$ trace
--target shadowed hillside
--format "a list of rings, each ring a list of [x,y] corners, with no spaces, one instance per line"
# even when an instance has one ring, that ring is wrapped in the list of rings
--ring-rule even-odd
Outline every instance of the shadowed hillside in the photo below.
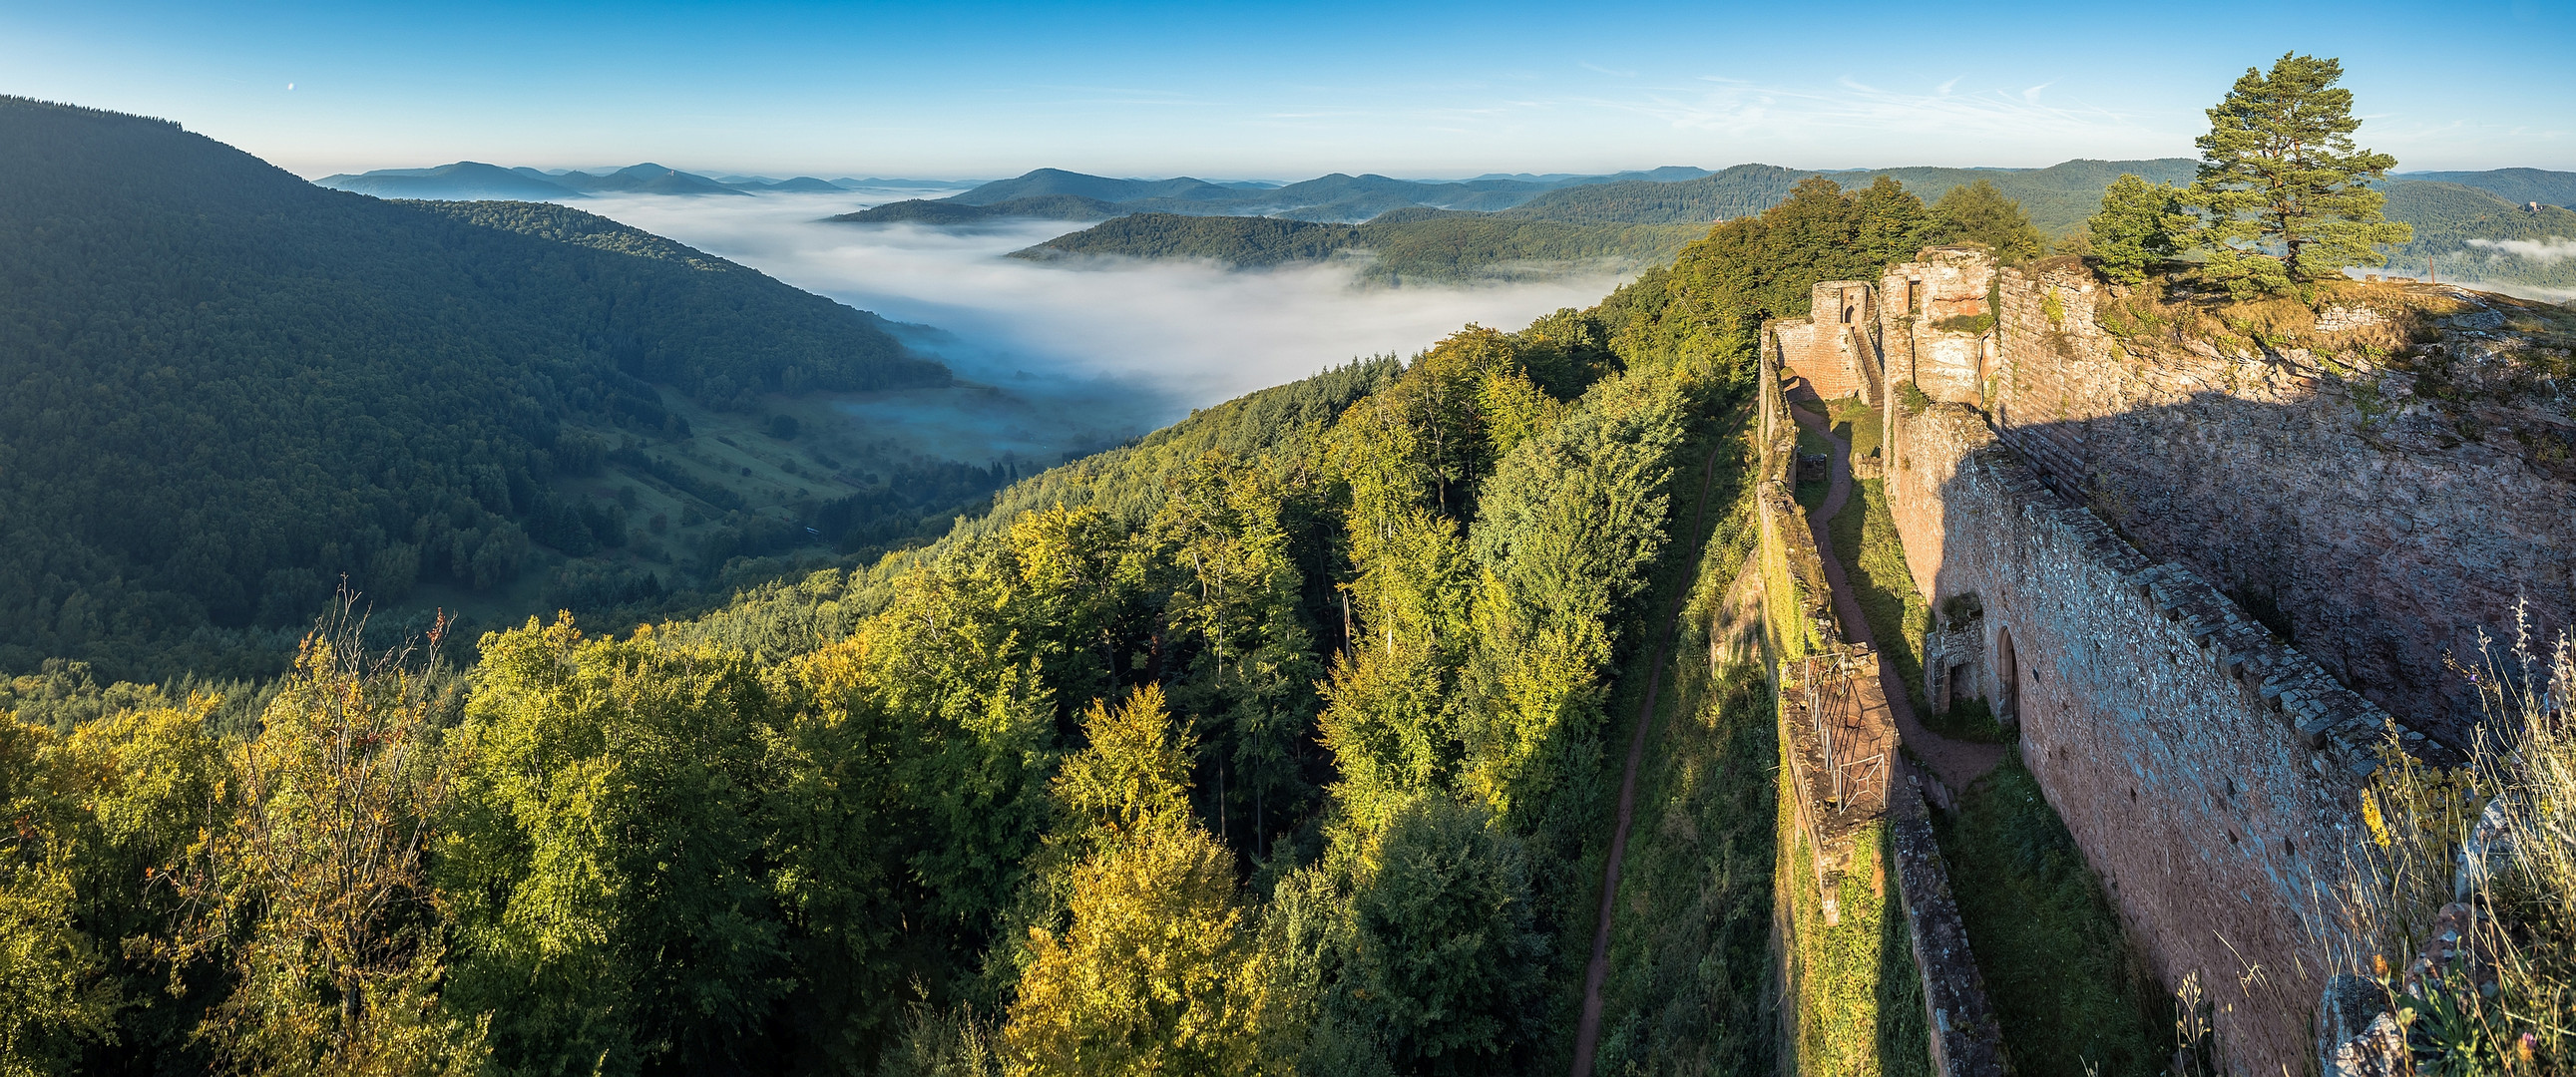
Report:
[[[0,666],[30,665],[38,654],[93,658],[117,672],[229,668],[240,654],[275,654],[256,630],[306,623],[340,579],[389,600],[424,582],[488,589],[516,576],[539,546],[575,548],[625,537],[551,494],[548,480],[597,468],[613,445],[599,434],[566,435],[574,425],[658,437],[678,426],[657,385],[728,410],[764,393],[946,384],[947,371],[904,351],[878,319],[689,248],[577,210],[521,203],[397,203],[318,188],[241,152],[159,120],[0,98],[0,274],[0,542]]]

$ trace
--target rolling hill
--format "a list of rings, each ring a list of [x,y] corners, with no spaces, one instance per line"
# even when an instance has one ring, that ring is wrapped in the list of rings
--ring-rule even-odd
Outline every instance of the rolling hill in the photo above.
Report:
[[[496,200],[546,201],[584,198],[580,192],[541,176],[530,176],[524,171],[475,162],[459,162],[432,168],[380,170],[361,174],[336,174],[314,181],[318,186],[392,199]]]
[[[1179,199],[1193,201],[1225,201],[1240,197],[1242,191],[1189,177],[1155,181],[1109,178],[1044,167],[1011,179],[993,181],[943,200],[969,206],[984,206],[1033,197],[1067,195],[1109,202],[1128,202],[1146,199]]]
[[[503,586],[548,559],[626,543],[625,511],[559,493],[559,482],[606,466],[619,445],[651,445],[685,430],[676,404],[737,413],[765,394],[946,385],[948,371],[905,350],[879,319],[673,242],[567,207],[515,202],[393,202],[314,186],[240,151],[159,120],[0,97],[0,277],[0,506],[0,669],[48,655],[87,659],[120,676],[171,666],[208,672],[275,659],[273,628],[305,624],[340,579],[385,601],[427,584],[468,592]],[[730,511],[711,487],[686,502],[720,520]]]
[[[1320,223],[1359,223],[1393,210],[1417,207],[1489,212],[1512,208],[1550,191],[1569,186],[1685,180],[1707,175],[1703,169],[1669,166],[1648,171],[1586,176],[1519,177],[1494,175],[1463,181],[1402,180],[1381,175],[1337,173],[1284,185],[1210,182],[1187,177],[1167,180],[1117,179],[1043,168],[1012,179],[995,181],[941,201],[966,205],[993,206],[1038,196],[1072,195],[1116,204],[1122,211],[1197,216],[1274,216]]]
[[[986,205],[937,200],[910,199],[828,218],[834,221],[861,223],[909,222],[941,226],[967,225],[1006,218],[1026,218],[1077,221],[1099,221],[1131,212],[1115,204],[1080,195],[1056,194],[1019,197]]]
[[[1711,222],[1756,214],[1780,203],[1803,177],[1823,175],[1852,190],[1886,175],[1930,203],[1957,186],[1984,180],[2018,202],[2043,234],[2061,236],[2081,229],[2108,185],[2121,174],[2187,185],[2198,167],[2191,159],[2075,160],[2040,169],[1897,168],[1816,173],[1754,163],[1671,180],[1493,176],[1449,185],[1338,174],[1224,200],[1157,197],[1063,207],[1021,199],[968,209],[955,201],[904,203],[841,218],[952,223],[1008,214],[1107,222],[1016,253],[1015,258],[1055,262],[1082,255],[1204,259],[1249,268],[1368,254],[1370,278],[1461,281],[1527,274],[1546,266],[1646,264],[1667,260]],[[2548,200],[2576,192],[2576,174],[2507,169],[2461,175],[2473,183],[2428,181],[2425,174],[2388,181],[2388,215],[2417,227],[2417,241],[2392,252],[2391,274],[2423,275],[2427,258],[2456,259],[2451,270],[2495,285],[2558,292],[2576,288],[2576,214]]]
[[[640,193],[674,195],[717,195],[738,196],[747,193],[709,178],[650,163],[643,163],[601,174],[578,172],[548,173],[529,168],[514,169],[522,175],[549,182],[582,193]]]
[[[562,201],[582,198],[590,194],[735,195],[763,193],[836,193],[857,188],[954,188],[949,182],[893,179],[853,179],[827,180],[808,175],[784,179],[744,176],[715,179],[650,163],[604,172],[544,171],[527,167],[508,168],[475,162],[458,162],[431,168],[385,169],[353,174],[335,174],[312,181],[319,186],[393,199]]]
[[[1770,165],[1744,164],[1715,173],[1676,182],[1637,180],[1568,187],[1540,194],[1505,212],[1511,217],[1581,224],[1651,224],[1706,223],[1757,213],[1782,200],[1806,173]]]
[[[2576,172],[2556,171],[2526,168],[2505,168],[2471,172],[2421,172],[2400,174],[2394,179],[2451,183],[2487,191],[2510,203],[2538,203],[2576,209]]]
[[[1265,217],[1210,217],[1149,213],[1130,214],[1014,253],[1012,257],[1045,262],[1104,256],[1155,259],[1204,259],[1242,268],[1262,268],[1343,257],[1365,257],[1364,278],[1381,283],[1470,281],[1548,276],[1576,270],[1627,269],[1666,261],[1705,230],[1695,225],[1572,224],[1414,207],[1396,210],[1358,225]]]
[[[2418,180],[2391,182],[2387,188],[2387,215],[2415,226],[2415,240],[2391,251],[2386,273],[2419,277],[2431,272],[2444,280],[2477,280],[2497,288],[2514,287],[2562,297],[2576,292],[2576,211],[2545,203],[2535,210],[2482,189],[2454,183]]]
[[[1953,188],[1984,179],[1994,184],[2003,194],[2018,201],[2045,235],[2058,236],[2079,228],[2098,209],[2102,192],[2123,173],[2135,174],[2151,182],[2189,183],[2197,173],[2197,162],[2186,157],[2113,161],[2078,159],[2039,169],[1890,168],[1829,173],[1847,188],[1865,187],[1881,174],[1894,178],[1928,202],[1934,201]]]

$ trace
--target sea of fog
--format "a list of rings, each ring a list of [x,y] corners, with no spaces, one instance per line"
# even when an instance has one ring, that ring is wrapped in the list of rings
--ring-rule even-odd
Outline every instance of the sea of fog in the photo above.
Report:
[[[623,196],[582,200],[577,206],[750,266],[799,287],[900,322],[929,327],[906,336],[968,378],[1016,396],[1011,441],[1076,443],[1141,434],[1200,407],[1371,354],[1413,354],[1469,322],[1511,330],[1560,307],[1591,305],[1620,282],[1600,275],[1485,286],[1360,287],[1352,268],[1320,265],[1246,272],[1203,263],[1107,261],[1071,268],[1007,258],[1008,253],[1084,226],[1024,220],[971,229],[829,222],[823,218],[925,192],[857,191],[844,194],[773,194],[748,197]],[[872,426],[915,421],[948,430],[952,456],[975,458],[958,435],[978,429],[976,396],[954,395],[937,401],[883,402],[853,409]],[[1062,426],[1051,438],[1030,424]]]

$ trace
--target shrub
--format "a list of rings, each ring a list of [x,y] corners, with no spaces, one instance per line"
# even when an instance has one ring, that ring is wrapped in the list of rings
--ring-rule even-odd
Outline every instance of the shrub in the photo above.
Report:
[[[2576,687],[2576,638],[2564,634],[2552,645],[2536,644],[2519,610],[2516,639],[2509,648],[2481,643],[2481,669],[2460,669],[2478,688],[2485,713],[2466,766],[2451,769],[2408,757],[2391,741],[2363,801],[2365,831],[2346,852],[2349,880],[2333,902],[2338,937],[2328,939],[2336,967],[2388,987],[2423,1072],[2520,1074],[2564,1072],[2576,1059],[2576,875]],[[2492,956],[2492,985],[2466,983],[2467,977],[2427,978],[2411,986],[2400,978],[2436,929],[2436,916],[2456,901],[2475,915],[2468,947]]]

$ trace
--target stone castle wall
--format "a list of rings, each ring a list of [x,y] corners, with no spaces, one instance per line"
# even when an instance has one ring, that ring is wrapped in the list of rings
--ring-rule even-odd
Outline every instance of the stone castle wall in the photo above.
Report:
[[[2304,1013],[2321,980],[2300,916],[2316,887],[2332,883],[2344,844],[2359,825],[2354,789],[2377,764],[2372,750],[2388,716],[2269,633],[2184,565],[2154,562],[2088,510],[2058,495],[1968,406],[1936,402],[1917,415],[1897,409],[1905,447],[1889,468],[1889,497],[1919,582],[1939,601],[1971,594],[1982,604],[1984,679],[1997,710],[2018,719],[2024,760],[2107,888],[2123,920],[2169,986],[2194,977],[2218,1004],[2221,1035],[2240,1070],[2273,1073],[2276,1062],[2298,1067],[2307,1043]],[[2251,968],[2263,975],[2246,994],[2238,987]]]
[[[2004,270],[1976,250],[1933,248],[1881,278],[1874,347],[1884,385],[1888,498],[1917,585],[1936,608],[1983,609],[1946,626],[1935,694],[1981,695],[2019,729],[2026,761],[2168,986],[2195,978],[2214,1001],[2234,1066],[2249,1071],[2300,1070],[2320,968],[2303,914],[2340,869],[2341,850],[2359,822],[2357,794],[2390,730],[2418,755],[2444,756],[2464,728],[2463,697],[2442,659],[2473,654],[2477,627],[2510,623],[2517,598],[2553,633],[2576,611],[2576,494],[2549,415],[2519,424],[2514,437],[2463,433],[2454,410],[2425,406],[2412,375],[2358,360],[2241,342],[2231,352],[2178,332],[2117,338],[2101,322],[2110,291],[2072,260]],[[2500,355],[2501,315],[2457,320],[2441,345],[2477,363]],[[2320,326],[2367,325],[2374,314],[2336,310]]]
[[[1929,248],[1914,261],[1891,268],[1878,284],[1880,317],[1878,328],[1886,378],[1891,382],[1913,382],[1929,399],[1982,404],[1982,386],[1995,349],[1991,327],[1974,323],[1988,314],[1995,276],[1993,260],[1981,252],[1963,248]]]
[[[2071,261],[2000,271],[2000,346],[1988,416],[2001,435],[2052,488],[2095,509],[2149,556],[2183,562],[2262,617],[2346,684],[2414,724],[2458,745],[2475,719],[2475,697],[2444,659],[2474,660],[2479,629],[2513,624],[2517,600],[2525,600],[2538,629],[2553,635],[2576,621],[2576,475],[2555,439],[2576,443],[2562,416],[2530,415],[2509,424],[2502,402],[2479,403],[2462,415],[2431,395],[2459,388],[2428,385],[2351,347],[2333,356],[2245,341],[2223,346],[2161,333],[2114,337],[2097,318],[2110,293],[2089,271]],[[2509,342],[2477,325],[2501,329],[2502,317],[2471,313],[2442,336],[2462,366],[2492,365]],[[2328,318],[2365,322],[2376,316],[2358,309]],[[2515,426],[2540,435],[2517,440]]]
[[[1808,382],[1820,397],[1832,399],[1859,395],[1874,403],[1879,399],[1878,356],[1869,336],[1878,316],[1873,289],[1864,281],[1835,281],[1818,284],[1811,290],[1811,313],[1806,319],[1773,321],[1766,326],[1766,346],[1775,349],[1780,367]]]
[[[2358,820],[2357,792],[2391,731],[2414,754],[2443,758],[2462,742],[2470,697],[2445,660],[2474,661],[2478,628],[2512,624],[2518,602],[2549,635],[2576,615],[2576,421],[2506,390],[2527,340],[2508,331],[2509,314],[2472,293],[2446,293],[2463,308],[2401,363],[2359,346],[2381,314],[2339,307],[2317,315],[2318,353],[2213,331],[2193,335],[2118,315],[2103,325],[2111,291],[2071,259],[2001,270],[1980,250],[1931,247],[1876,282],[1876,302],[1851,302],[1845,281],[1818,288],[1816,314],[1764,351],[1766,363],[1789,361],[1787,340],[1818,349],[1845,309],[1877,315],[1837,349],[1884,409],[1887,498],[1917,585],[1935,608],[1983,609],[1944,626],[1943,654],[1970,665],[1939,686],[1984,698],[2019,727],[2025,760],[2168,986],[2195,979],[2214,1003],[2233,1067],[2250,1073],[2305,1068],[2309,1013],[2322,975],[2303,914],[2334,877]]]

